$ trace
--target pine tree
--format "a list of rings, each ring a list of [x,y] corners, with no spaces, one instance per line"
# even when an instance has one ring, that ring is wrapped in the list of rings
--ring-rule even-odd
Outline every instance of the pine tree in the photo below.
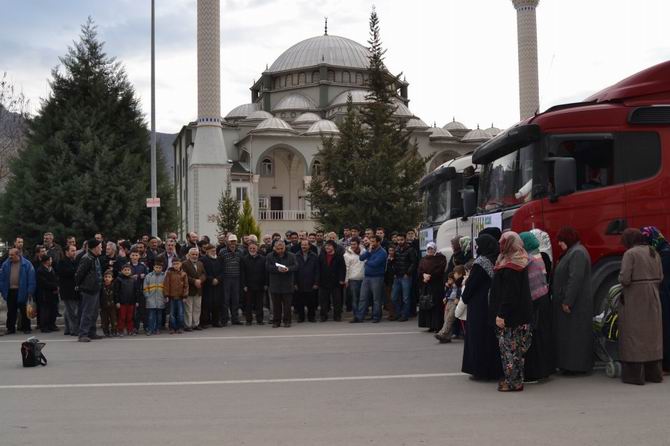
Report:
[[[224,193],[223,191],[218,203],[217,226],[219,236],[229,233],[237,233],[240,214],[239,203],[236,199],[232,197],[231,190],[231,184],[228,180]]]
[[[250,235],[254,234],[260,239],[261,234],[261,230],[254,217],[253,214],[251,203],[248,197],[244,201],[243,206],[242,213],[239,218],[238,227],[238,235],[240,239],[246,235]]]
[[[340,127],[340,136],[338,140],[324,139],[319,155],[322,159],[323,175],[313,179],[309,189],[309,198],[321,227],[337,231],[345,225],[383,226],[388,230],[404,231],[415,226],[419,222],[421,207],[417,186],[428,160],[419,155],[418,146],[410,141],[410,136],[403,121],[393,115],[397,107],[393,102],[395,83],[399,81],[399,76],[391,76],[385,66],[378,16],[374,7],[370,17],[369,63],[368,103],[357,113],[352,104],[348,104],[346,117]]]
[[[43,102],[37,115],[31,122],[26,144],[12,164],[12,176],[0,201],[0,235],[7,240],[21,234],[29,244],[39,241],[43,232],[50,231],[59,239],[71,234],[83,238],[100,231],[111,239],[132,237],[149,231],[149,212],[144,202],[149,195],[149,134],[134,91],[120,63],[106,55],[91,18],[81,29],[80,39],[60,60],[62,66],[52,69],[51,93]],[[164,204],[160,211],[159,228],[167,230],[163,220],[169,222],[171,195],[171,188],[166,186],[164,166],[159,164]]]

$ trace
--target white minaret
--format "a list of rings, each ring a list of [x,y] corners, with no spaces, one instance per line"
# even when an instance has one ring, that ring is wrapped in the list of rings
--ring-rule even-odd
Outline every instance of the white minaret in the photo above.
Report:
[[[539,110],[539,92],[538,69],[537,40],[536,9],[540,0],[512,0],[517,13],[518,51],[520,117],[522,120],[534,115]]]
[[[198,117],[193,149],[189,157],[188,197],[189,203],[187,230],[214,237],[216,236],[216,225],[211,216],[216,214],[218,201],[221,193],[224,189],[230,173],[230,166],[222,132],[220,106],[220,0],[197,0],[197,61]]]

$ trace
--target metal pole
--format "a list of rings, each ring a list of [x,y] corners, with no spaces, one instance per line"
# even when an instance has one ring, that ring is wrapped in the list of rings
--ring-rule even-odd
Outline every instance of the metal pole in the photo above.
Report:
[[[151,0],[151,198],[157,198],[157,169],[156,154],[155,105],[155,0]],[[157,221],[157,207],[151,207],[151,233],[155,238],[158,234]]]

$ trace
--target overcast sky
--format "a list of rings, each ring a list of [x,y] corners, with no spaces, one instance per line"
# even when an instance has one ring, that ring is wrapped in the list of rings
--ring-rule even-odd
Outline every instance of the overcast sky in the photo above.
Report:
[[[323,33],[323,16],[329,16],[329,34],[347,37],[367,45],[369,8],[375,3],[381,22],[381,35],[387,51],[387,65],[393,73],[403,72],[410,84],[410,109],[427,123],[443,125],[453,117],[471,127],[510,126],[518,120],[516,13],[510,0],[221,0],[222,50],[222,116],[237,105],[249,102],[251,82],[285,50],[297,42]],[[667,21],[670,16],[670,0],[541,0],[538,10],[540,101],[542,109],[562,102],[574,102],[641,69],[670,59],[670,38]],[[0,69],[31,99],[33,112],[39,110],[39,100],[47,94],[50,71],[78,35],[80,26],[90,14],[98,25],[100,36],[106,43],[106,52],[123,63],[148,115],[150,71],[150,0],[0,0]],[[176,133],[182,125],[196,118],[196,0],[156,0],[157,26],[157,130]]]

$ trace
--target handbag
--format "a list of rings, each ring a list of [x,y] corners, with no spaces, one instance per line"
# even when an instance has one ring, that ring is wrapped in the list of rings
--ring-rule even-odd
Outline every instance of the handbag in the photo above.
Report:
[[[432,310],[434,305],[433,298],[432,294],[430,294],[428,287],[424,287],[423,291],[419,298],[419,310],[423,311],[427,311]]]

